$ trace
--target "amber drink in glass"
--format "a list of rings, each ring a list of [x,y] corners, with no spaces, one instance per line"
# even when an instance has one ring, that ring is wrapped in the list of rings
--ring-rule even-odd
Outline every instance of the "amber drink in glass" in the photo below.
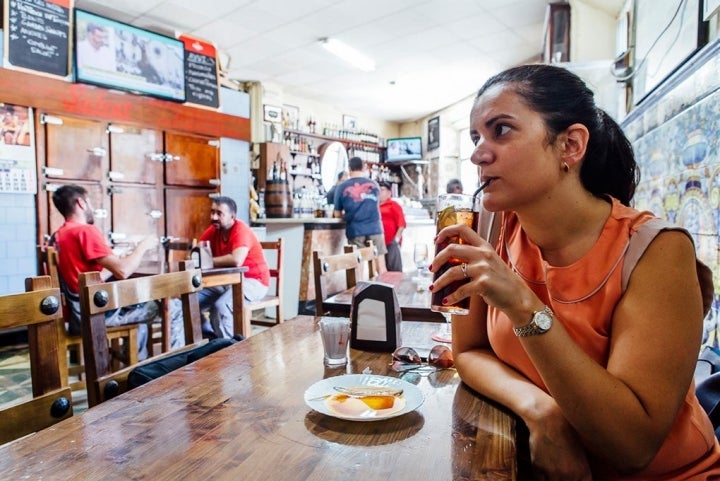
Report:
[[[437,232],[451,225],[458,224],[464,224],[477,232],[480,205],[480,197],[475,197],[471,195],[457,194],[440,194],[437,200]],[[467,315],[469,311],[469,297],[453,304],[443,305],[441,301],[470,279],[460,279],[432,293],[431,310],[433,311],[457,315]],[[450,268],[463,264],[463,259],[452,258],[434,273],[433,282]],[[462,243],[458,236],[445,239],[442,243],[436,245],[436,255],[451,243]]]

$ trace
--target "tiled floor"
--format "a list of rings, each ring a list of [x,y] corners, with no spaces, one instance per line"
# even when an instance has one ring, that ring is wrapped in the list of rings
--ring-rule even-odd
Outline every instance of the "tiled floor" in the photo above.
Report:
[[[30,372],[29,354],[27,345],[19,345],[0,348],[0,407],[6,404],[12,404],[23,398],[30,398],[32,390]],[[73,410],[75,415],[87,409],[87,393],[84,389],[72,392]]]
[[[0,347],[0,407],[6,404],[12,404],[25,397],[30,398],[32,389],[30,374],[30,368],[28,348],[26,344]],[[72,392],[74,414],[79,414],[87,409],[87,393],[84,389]],[[253,335],[268,327],[253,325]]]

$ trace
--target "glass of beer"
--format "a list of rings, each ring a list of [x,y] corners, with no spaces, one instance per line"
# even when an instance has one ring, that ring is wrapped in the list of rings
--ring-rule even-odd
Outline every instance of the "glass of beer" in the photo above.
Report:
[[[443,228],[456,224],[464,224],[477,232],[481,200],[480,196],[476,196],[460,194],[440,194],[437,200],[437,214],[436,231],[440,232]],[[443,305],[442,300],[470,279],[460,279],[432,293],[431,310],[443,313],[448,322],[444,332],[436,334],[433,338],[442,342],[450,342],[451,338],[449,324],[451,315],[467,315],[469,311],[469,297],[456,303],[448,305]],[[434,273],[433,282],[451,267],[462,265],[463,259],[452,258]],[[446,239],[441,243],[436,245],[436,255],[451,243],[463,243],[459,237],[455,236]]]

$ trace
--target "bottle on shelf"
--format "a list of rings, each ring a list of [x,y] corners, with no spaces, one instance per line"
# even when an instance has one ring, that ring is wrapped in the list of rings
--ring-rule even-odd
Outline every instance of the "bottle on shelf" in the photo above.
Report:
[[[268,174],[267,178],[269,182],[277,182],[278,180],[279,174],[277,168],[277,161],[274,161],[268,173]]]

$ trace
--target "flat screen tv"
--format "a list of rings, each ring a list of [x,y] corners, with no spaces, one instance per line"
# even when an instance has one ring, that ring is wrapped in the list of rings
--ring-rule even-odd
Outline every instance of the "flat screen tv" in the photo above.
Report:
[[[386,145],[386,162],[394,162],[420,160],[422,159],[422,141],[421,137],[407,137],[405,138],[392,138],[387,140]]]
[[[184,44],[179,40],[158,34],[85,11],[75,9],[75,31],[74,72],[76,81],[110,88],[114,88],[176,101],[185,101]]]

